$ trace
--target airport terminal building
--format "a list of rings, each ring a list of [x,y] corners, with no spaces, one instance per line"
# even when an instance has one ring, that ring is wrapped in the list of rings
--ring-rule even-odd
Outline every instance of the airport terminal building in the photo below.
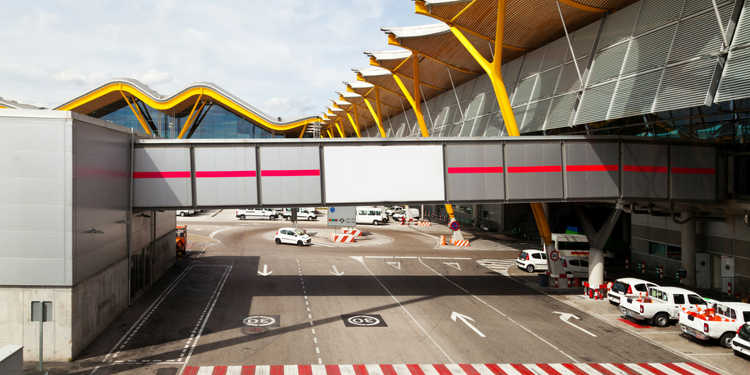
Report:
[[[624,210],[615,237],[630,245],[629,263],[645,262],[649,272],[663,266],[667,276],[684,267],[690,270],[685,285],[721,290],[730,298],[744,299],[750,295],[750,84],[750,0],[602,0],[543,2],[531,14],[522,1],[509,3],[503,15],[505,34],[497,32],[498,1],[416,1],[416,11],[432,23],[424,26],[383,28],[388,44],[399,49],[365,51],[364,68],[355,68],[356,79],[345,80],[322,114],[283,119],[268,115],[213,83],[197,82],[167,96],[133,79],[115,79],[49,110],[0,98],[0,131],[7,136],[0,141],[0,231],[11,241],[0,262],[0,302],[0,311],[0,345],[25,344],[27,357],[36,356],[34,323],[28,321],[30,301],[54,301],[55,323],[44,356],[57,362],[76,357],[127,305],[174,264],[174,213],[132,209],[132,142],[139,139],[238,139],[313,138],[322,142],[330,138],[482,138],[512,136],[539,136],[636,137],[646,143],[677,139],[715,148],[716,162],[709,168],[683,169],[685,175],[711,175],[714,186],[698,186],[700,199],[674,200],[671,153],[654,153],[649,178],[633,182],[651,198],[633,200],[622,194],[622,180],[618,202],[593,199],[591,203],[610,209],[619,206]],[[463,225],[486,226],[497,233],[537,239],[540,231],[529,205],[490,200],[449,201]],[[564,231],[576,217],[571,205],[584,202],[565,196],[542,199],[552,233]],[[442,204],[425,205],[434,215],[445,215]],[[383,189],[398,189],[398,181],[384,182]],[[502,55],[502,66],[491,66],[492,57]]]

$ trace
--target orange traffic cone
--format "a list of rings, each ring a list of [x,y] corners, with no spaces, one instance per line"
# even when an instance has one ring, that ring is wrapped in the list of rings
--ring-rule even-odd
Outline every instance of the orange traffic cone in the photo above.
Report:
[[[445,237],[446,236],[442,235],[440,237],[440,243],[438,244],[442,245],[446,245],[446,242]]]

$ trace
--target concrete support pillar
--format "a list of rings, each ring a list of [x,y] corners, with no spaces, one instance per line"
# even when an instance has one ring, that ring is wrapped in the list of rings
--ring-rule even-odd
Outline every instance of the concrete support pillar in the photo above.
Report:
[[[474,227],[479,227],[481,218],[482,206],[481,204],[474,204],[473,207],[473,215],[472,220],[473,218]]]
[[[596,288],[600,285],[604,284],[604,257],[603,248],[622,211],[621,207],[617,207],[609,216],[605,222],[601,226],[600,230],[596,232],[587,216],[582,210],[580,206],[576,205],[575,208],[582,225],[590,246],[589,253],[589,284],[592,288]]]
[[[681,231],[681,267],[687,271],[686,278],[682,280],[683,285],[691,287],[696,287],[695,251],[696,233],[696,220],[691,220],[686,223],[682,224]],[[683,212],[681,216],[683,218],[691,217],[692,213],[688,212]]]

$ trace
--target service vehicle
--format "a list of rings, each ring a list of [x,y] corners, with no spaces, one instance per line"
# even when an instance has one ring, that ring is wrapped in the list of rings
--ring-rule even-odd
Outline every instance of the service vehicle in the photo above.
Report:
[[[176,210],[176,215],[183,217],[193,215],[197,212],[194,210]]]
[[[736,335],[732,341],[731,345],[735,355],[744,355],[750,357],[750,323],[744,323],[737,331]]]
[[[263,219],[276,220],[279,215],[275,209],[269,208],[252,208],[248,209],[236,209],[236,217],[241,220],[252,219]]]
[[[402,212],[398,212],[393,214],[392,216],[396,221],[400,221],[402,218],[407,219],[407,215],[405,210]],[[413,208],[409,209],[414,219],[418,219],[420,218],[420,214],[419,209]]]
[[[574,256],[577,257],[588,258],[590,247],[586,235],[578,234],[568,234],[552,233],[551,238],[555,246],[555,248],[559,253],[561,257],[570,257]],[[610,263],[614,258],[614,254],[608,250],[604,250],[604,259],[605,265]]]
[[[374,207],[356,207],[356,215],[355,219],[357,224],[368,224],[379,225],[384,223],[384,214],[380,208]]]
[[[299,208],[297,214],[297,220],[309,220],[307,221],[317,220],[317,216],[314,212],[309,210],[305,208]],[[292,210],[291,208],[284,208],[281,212],[282,217],[287,220],[291,220]]]
[[[297,246],[310,245],[311,243],[311,239],[309,235],[304,231],[296,228],[281,228],[277,230],[274,240],[276,244],[286,243],[299,245]]]
[[[658,284],[635,278],[620,278],[615,281],[607,295],[609,302],[613,304],[619,305],[621,297],[641,297],[648,294],[648,289],[652,287],[658,287]]]
[[[649,291],[648,295],[643,297],[622,297],[620,303],[620,310],[627,316],[637,320],[644,320],[658,327],[665,327],[673,320],[678,320],[680,311],[690,311],[697,312],[701,310],[705,310],[708,306],[708,300],[693,292],[682,288],[674,287],[651,287]]]
[[[686,311],[680,312],[678,324],[681,330],[685,333],[697,339],[706,341],[712,339],[718,339],[721,346],[725,348],[731,348],[731,343],[739,328],[750,321],[750,304],[739,302],[717,302],[709,308],[701,311]]]
[[[576,278],[588,278],[589,272],[589,263],[588,258],[586,258],[575,256],[560,256],[560,262],[561,262],[566,274],[570,274]]]
[[[401,206],[389,206],[386,210],[386,215],[391,215],[397,212],[401,212],[403,211],[403,207]]]
[[[187,224],[182,226],[176,226],[176,236],[175,240],[176,250],[176,255],[178,259],[182,259],[186,253],[187,243]]]
[[[517,267],[530,273],[536,270],[548,270],[547,260],[547,256],[544,250],[540,250],[532,249],[528,249],[520,252],[519,256],[516,260]]]

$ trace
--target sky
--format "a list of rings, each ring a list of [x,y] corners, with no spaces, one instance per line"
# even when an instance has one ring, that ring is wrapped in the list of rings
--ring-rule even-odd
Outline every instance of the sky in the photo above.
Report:
[[[399,49],[387,45],[387,35],[379,29],[384,26],[410,26],[436,23],[432,19],[414,14],[414,2],[410,0],[237,0],[231,1],[159,0],[155,1],[63,0],[5,1],[0,16],[0,98],[48,108],[58,106],[114,78],[126,77],[138,79],[163,95],[170,95],[194,82],[212,82],[272,116],[319,115],[345,87],[342,82],[357,79],[351,69],[367,67],[370,63],[363,51]]]

